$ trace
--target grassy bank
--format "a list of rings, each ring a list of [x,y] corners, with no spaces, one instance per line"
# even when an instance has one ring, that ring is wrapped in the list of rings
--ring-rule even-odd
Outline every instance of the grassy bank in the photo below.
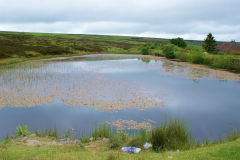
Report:
[[[47,58],[73,56],[79,56],[89,54],[109,53],[114,54],[142,54],[168,57],[166,53],[164,53],[165,48],[170,45],[170,41],[166,39],[119,36],[90,35],[76,34],[58,34],[36,33],[5,32],[0,32],[0,65],[22,62],[28,60]],[[202,41],[187,41],[187,47],[184,49],[173,45],[173,54],[169,57],[177,60],[178,61],[188,62],[198,64],[206,65],[212,68],[223,69],[234,72],[240,73],[240,54],[231,52],[214,54],[207,54],[202,47]]]
[[[193,149],[182,151],[177,152],[176,150],[163,152],[154,152],[150,150],[144,150],[137,154],[132,154],[124,153],[118,150],[110,150],[108,142],[92,142],[85,144],[81,147],[75,144],[65,145],[46,145],[32,146],[24,144],[19,143],[17,144],[13,141],[6,144],[0,146],[0,160],[25,160],[30,159],[41,160],[45,159],[52,160],[74,160],[78,159],[83,160],[135,160],[164,159],[187,160],[210,160],[235,160],[240,159],[240,139],[231,142],[223,143],[225,144],[210,145]],[[52,138],[32,137],[28,139],[44,142],[53,142],[56,140]],[[17,141],[22,141],[23,137],[14,140]]]
[[[240,132],[236,130],[230,133],[225,140],[197,142],[191,137],[189,130],[184,123],[178,120],[169,120],[150,131],[142,130],[132,135],[127,133],[126,131],[117,131],[109,126],[105,125],[97,127],[87,136],[83,136],[78,140],[71,136],[70,132],[66,132],[64,136],[60,138],[56,127],[52,128],[47,128],[42,134],[39,130],[34,130],[33,134],[29,131],[27,126],[22,127],[18,125],[16,133],[14,136],[7,136],[5,140],[0,143],[0,159],[7,160],[18,159],[22,160],[29,159],[78,159],[106,159],[113,160],[122,159],[120,160],[129,159],[137,160],[158,159],[177,159],[181,160],[192,159],[230,159],[234,160],[240,158]],[[141,148],[143,150],[138,154],[130,154],[122,152],[120,148],[124,146],[133,146]],[[152,143],[152,148],[145,149],[142,145],[146,142]]]
[[[190,62],[195,64],[199,64],[206,65],[212,68],[221,69],[226,69],[226,70],[238,73],[240,73],[240,56],[236,55],[231,55],[223,53],[215,54],[209,54],[205,52],[204,51],[203,49],[199,48],[195,48],[188,51],[183,49],[176,49],[175,54],[176,59],[179,61],[186,62]]]
[[[147,54],[149,54],[157,56],[166,57],[166,58],[181,62],[189,62],[194,64],[198,64],[205,65],[211,68],[228,70],[229,71],[237,73],[240,73],[240,56],[227,53],[210,54],[204,51],[204,50],[201,45],[190,45],[189,44],[187,48],[182,48],[172,45],[169,44],[165,45],[156,45],[152,46],[147,45],[148,50]]]

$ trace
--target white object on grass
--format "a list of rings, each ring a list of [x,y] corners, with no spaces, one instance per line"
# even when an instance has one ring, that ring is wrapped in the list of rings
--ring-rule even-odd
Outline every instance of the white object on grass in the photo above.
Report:
[[[147,149],[152,147],[152,144],[147,142],[142,146],[146,149]]]

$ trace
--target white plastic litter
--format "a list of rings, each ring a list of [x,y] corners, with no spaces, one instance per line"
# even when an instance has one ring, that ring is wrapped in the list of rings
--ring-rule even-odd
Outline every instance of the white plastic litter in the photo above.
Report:
[[[152,147],[152,144],[147,142],[142,146],[146,149],[147,149]]]
[[[93,141],[93,137],[92,137],[88,140]]]
[[[142,150],[140,148],[132,147],[122,147],[122,151],[124,152],[133,153],[138,153]]]

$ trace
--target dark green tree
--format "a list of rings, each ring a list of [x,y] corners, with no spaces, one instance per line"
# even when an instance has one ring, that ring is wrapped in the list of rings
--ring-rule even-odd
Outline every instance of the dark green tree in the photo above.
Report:
[[[183,38],[178,37],[178,38],[171,39],[170,42],[175,45],[179,47],[184,48],[188,45],[186,43],[183,39]]]
[[[209,33],[204,41],[203,47],[207,52],[212,53],[216,53],[217,51],[217,47],[216,49],[217,45],[216,40],[215,39],[212,34],[213,33]]]

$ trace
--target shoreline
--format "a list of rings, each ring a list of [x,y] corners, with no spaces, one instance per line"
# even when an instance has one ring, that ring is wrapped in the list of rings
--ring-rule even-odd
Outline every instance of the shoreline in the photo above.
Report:
[[[87,57],[94,56],[115,56],[115,55],[122,56],[127,56],[135,58],[144,57],[154,59],[167,61],[175,63],[184,64],[195,67],[212,70],[213,71],[218,71],[231,73],[239,76],[240,78],[240,73],[232,72],[226,69],[214,68],[211,67],[203,64],[195,64],[190,62],[186,62],[178,61],[178,59],[168,59],[164,57],[160,56],[151,55],[133,54],[129,54],[105,53],[85,53],[85,54],[78,55],[80,54],[66,55],[53,55],[39,57],[23,58],[14,58],[0,59],[0,67],[6,65],[25,62],[29,61],[44,60],[63,60],[71,58]]]
[[[42,60],[46,61],[57,60],[64,60],[72,58],[91,57],[102,57],[106,56],[121,57],[138,58],[151,58],[149,59],[164,61],[173,63],[176,65],[180,64],[181,65],[186,65],[190,67],[196,68],[196,69],[208,71],[225,80],[227,80],[240,81],[240,73],[237,73],[229,71],[225,69],[222,69],[212,68],[206,65],[200,64],[195,64],[188,62],[180,62],[176,60],[178,59],[168,59],[164,57],[162,57],[151,55],[132,54],[120,54],[102,53],[92,53],[94,54],[84,53],[86,54],[78,55],[68,55],[62,56],[64,55],[40,57],[28,59],[25,59],[21,61],[16,62],[16,63],[20,63],[30,61],[35,61]],[[4,64],[2,65],[0,62],[0,67],[5,65],[10,65],[8,64]],[[13,64],[15,63],[10,63]],[[0,61],[1,63],[1,59]]]

